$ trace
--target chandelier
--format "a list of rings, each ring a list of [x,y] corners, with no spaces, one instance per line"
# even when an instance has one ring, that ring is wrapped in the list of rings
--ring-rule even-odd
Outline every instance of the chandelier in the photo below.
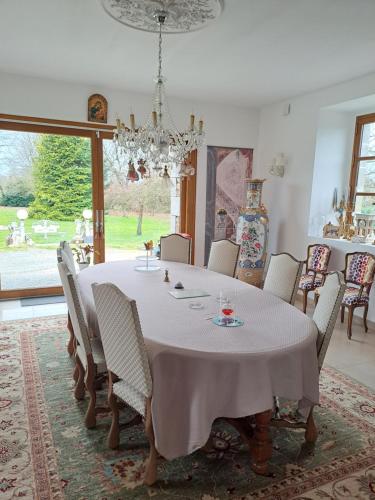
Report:
[[[169,112],[165,89],[165,80],[162,74],[162,30],[167,14],[164,10],[156,13],[159,29],[158,68],[158,74],[155,80],[155,87],[153,99],[153,109],[150,117],[146,124],[136,128],[134,113],[130,114],[129,128],[119,118],[114,133],[114,140],[119,151],[129,158],[129,162],[133,167],[136,161],[139,165],[138,170],[142,176],[147,175],[147,166],[164,177],[169,176],[168,170],[172,171],[177,167],[177,176],[184,176],[194,175],[194,169],[188,162],[190,153],[202,145],[204,136],[202,119],[196,126],[195,115],[190,115],[189,127],[183,132],[178,131]]]
[[[133,28],[158,33],[158,70],[153,97],[152,108],[148,121],[142,125],[136,125],[135,115],[131,113],[127,125],[120,119],[116,119],[116,127],[114,131],[114,140],[118,154],[128,162],[127,179],[133,181],[153,175],[158,175],[163,178],[178,177],[185,177],[194,175],[195,171],[189,160],[190,153],[200,147],[204,142],[203,120],[197,121],[193,113],[189,116],[187,129],[181,131],[175,125],[168,106],[165,88],[165,79],[162,74],[162,33],[180,33],[193,31],[204,27],[219,16],[222,10],[222,0],[145,0],[141,2],[130,0],[102,0],[103,7],[108,14],[116,20]]]

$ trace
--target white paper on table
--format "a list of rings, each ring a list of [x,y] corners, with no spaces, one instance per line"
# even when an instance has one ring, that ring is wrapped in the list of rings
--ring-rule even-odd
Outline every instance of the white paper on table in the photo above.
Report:
[[[169,295],[170,293],[174,298],[179,299],[191,298],[200,297],[210,296],[210,294],[203,290],[199,289],[176,289],[178,290],[173,290],[169,291]]]

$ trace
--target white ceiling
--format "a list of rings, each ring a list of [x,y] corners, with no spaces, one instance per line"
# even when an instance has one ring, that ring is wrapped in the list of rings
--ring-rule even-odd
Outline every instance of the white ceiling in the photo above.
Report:
[[[331,106],[325,108],[323,109],[352,113],[369,112],[373,112],[375,105],[375,94],[370,95],[356,99],[344,102]]]
[[[164,74],[167,78],[168,94],[193,100],[205,100],[257,107],[357,77],[375,71],[375,0],[225,0],[224,12],[218,21],[203,30],[187,34],[165,36]],[[0,71],[147,93],[152,91],[156,67],[157,35],[133,30],[118,23],[105,14],[98,0],[0,0]]]

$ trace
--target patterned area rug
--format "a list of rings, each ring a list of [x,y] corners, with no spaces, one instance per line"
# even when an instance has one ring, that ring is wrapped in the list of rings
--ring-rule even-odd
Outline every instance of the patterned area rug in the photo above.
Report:
[[[247,450],[233,429],[222,424],[215,424],[212,433],[213,446],[207,452],[199,451],[187,457],[169,462],[162,460],[159,467],[159,482],[152,488],[143,487],[142,479],[147,451],[147,441],[141,425],[121,432],[121,449],[112,452],[105,446],[110,417],[105,414],[99,416],[97,430],[86,430],[82,421],[88,401],[77,402],[73,396],[72,363],[66,352],[67,333],[63,316],[39,319],[5,322],[0,326],[0,497],[5,500],[13,498],[58,499],[155,499],[202,500],[297,499],[301,500],[324,499],[375,499],[375,395],[364,387],[331,369],[325,369],[321,377],[321,407],[316,410],[316,418],[319,429],[319,438],[315,448],[304,445],[303,432],[280,430],[273,432],[274,449],[271,464],[273,477],[267,478],[257,476],[250,470]],[[100,398],[106,398],[104,388]]]

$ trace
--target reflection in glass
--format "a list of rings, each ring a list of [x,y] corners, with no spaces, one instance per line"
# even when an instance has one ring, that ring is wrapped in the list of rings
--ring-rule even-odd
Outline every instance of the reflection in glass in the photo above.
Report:
[[[375,192],[375,160],[368,161],[360,161],[359,164],[358,169],[357,188],[357,192]]]

